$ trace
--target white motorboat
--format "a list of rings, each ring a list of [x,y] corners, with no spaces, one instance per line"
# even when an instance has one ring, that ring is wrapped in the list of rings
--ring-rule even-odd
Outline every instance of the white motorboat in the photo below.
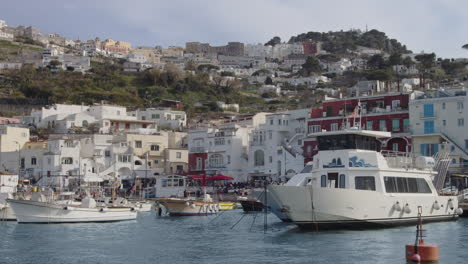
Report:
[[[458,205],[458,200],[456,196],[440,196],[433,183],[441,174],[434,171],[435,159],[431,157],[413,157],[407,154],[391,153],[386,154],[380,150],[380,138],[389,138],[391,133],[361,130],[356,128],[340,131],[315,133],[311,136],[317,137],[319,152],[314,158],[312,171],[308,173],[302,173],[295,176],[284,185],[272,185],[268,186],[269,193],[274,199],[285,218],[302,227],[325,228],[330,228],[354,226],[378,226],[414,224],[418,221],[418,208],[422,208],[422,217],[425,222],[455,220],[463,211]]]
[[[6,172],[0,172],[0,221],[13,221],[17,219],[11,207],[7,201],[7,199],[12,199],[17,191],[18,179],[18,174],[13,174]]]
[[[44,195],[41,194],[33,195],[32,200],[18,200],[8,199],[8,201],[16,215],[18,223],[72,223],[95,222],[108,222],[130,220],[134,220],[137,216],[137,212],[134,208],[126,207],[97,207],[93,198],[84,198],[79,206],[59,204],[47,201]]]

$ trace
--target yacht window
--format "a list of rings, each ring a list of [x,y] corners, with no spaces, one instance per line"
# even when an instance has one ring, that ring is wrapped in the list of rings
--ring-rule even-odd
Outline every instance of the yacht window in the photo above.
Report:
[[[385,187],[387,193],[432,193],[432,192],[426,180],[422,178],[416,178],[394,177],[384,177],[384,181]]]
[[[374,191],[376,190],[375,181],[375,177],[373,176],[356,176],[355,179],[355,189],[360,190],[369,190]]]
[[[339,188],[345,188],[345,176],[344,174],[340,174],[339,181]]]
[[[329,186],[327,187],[334,188],[338,188],[338,173],[328,173],[328,184]]]
[[[313,167],[312,165],[307,165],[307,167],[306,165],[300,173],[310,173],[312,171]]]
[[[322,175],[321,178],[321,187],[326,187],[327,186],[327,182],[326,175]]]

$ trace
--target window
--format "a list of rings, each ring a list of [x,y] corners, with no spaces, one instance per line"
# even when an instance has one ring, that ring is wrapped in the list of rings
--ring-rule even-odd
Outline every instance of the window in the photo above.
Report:
[[[400,105],[400,100],[392,100],[392,109],[395,109],[399,107]]]
[[[327,106],[326,115],[328,117],[334,116],[333,115],[333,107],[331,106]]]
[[[380,131],[387,131],[386,124],[386,120],[380,120],[379,123],[379,127]]]
[[[182,157],[181,152],[176,152],[176,157],[177,159],[181,159],[181,155]]]
[[[392,131],[396,132],[399,131],[400,131],[400,119],[393,119],[392,122]]]
[[[269,156],[269,163],[272,163],[273,161],[273,160],[272,156]]]
[[[142,116],[141,120],[142,118],[142,120],[146,120],[146,116]]]
[[[152,119],[160,119],[160,114],[152,114]]]
[[[105,150],[104,154],[105,152],[105,157],[110,157],[111,155],[111,151],[109,150]]]
[[[269,139],[272,139],[272,133],[273,135],[272,131],[268,131],[269,137]]]
[[[37,160],[36,157],[32,157],[31,160],[31,165],[36,165],[37,164]]]
[[[297,145],[301,146],[302,144],[302,140],[298,140],[297,143]]]
[[[404,132],[409,132],[410,128],[410,123],[408,118],[404,118],[406,119],[403,119],[403,126]]]
[[[468,149],[468,139],[465,139],[465,149]]]
[[[436,153],[438,152],[438,144],[421,144],[421,155],[424,156],[432,156]]]
[[[224,163],[223,156],[220,154],[212,154],[209,159],[209,163],[211,167],[220,167],[224,165]]]
[[[333,131],[337,131],[338,129],[338,123],[332,123],[330,127],[330,130]]]
[[[457,102],[457,109],[459,110],[463,110],[464,109],[464,105],[463,102]]]
[[[339,188],[345,188],[345,174],[340,174],[339,183]]]
[[[126,142],[121,142],[120,145],[122,147],[127,147],[128,145],[128,143]]]
[[[69,148],[73,147],[73,141],[72,140],[69,140],[65,141],[65,145],[68,149]]]
[[[159,149],[159,145],[151,145],[150,150],[153,151],[159,151],[160,147]]]
[[[62,164],[73,164],[73,158],[69,157],[66,157],[62,158]]]
[[[307,153],[311,153],[312,151],[312,147],[313,146],[309,145],[306,147],[306,151]]]
[[[154,164],[156,165],[159,164],[159,160],[154,160]]]
[[[464,118],[459,118],[458,121],[458,125],[459,127],[464,126]]]
[[[135,148],[142,148],[142,141],[135,141]]]
[[[270,125],[273,125],[274,120],[272,118],[270,121]]]
[[[20,168],[23,169],[25,168],[25,159],[23,158],[21,158],[20,163]]]
[[[118,155],[118,161],[123,163],[127,163],[131,162],[131,155],[127,155],[121,154],[122,155]]]
[[[47,164],[50,165],[51,165],[51,158],[47,158]]]
[[[356,176],[355,179],[355,189],[360,190],[367,190],[374,191],[376,190],[375,181],[375,177],[373,176]]]
[[[171,115],[168,114],[166,117],[166,120],[171,120],[172,116],[171,118]]]
[[[326,175],[322,175],[321,178],[321,187],[327,187],[327,180]]]
[[[314,133],[321,132],[321,126],[319,125],[312,125],[310,126],[309,127],[309,133]]]
[[[428,184],[425,179],[421,178],[417,178],[395,177],[389,177],[385,176],[384,179],[385,189],[387,193],[430,193],[432,192]]]
[[[214,140],[214,144],[217,145],[225,145],[225,138],[215,138]]]
[[[196,160],[196,170],[202,170],[203,168],[203,161],[201,157],[197,157]]]
[[[89,125],[87,120],[83,120],[82,122],[82,126],[84,127],[88,127],[88,125]]]
[[[442,123],[445,128],[446,125],[446,120],[442,120]]]
[[[433,120],[427,120],[425,121],[424,122],[424,134],[430,134],[435,133],[434,122]]]
[[[256,150],[254,153],[254,166],[264,166],[264,154],[263,150]]]
[[[392,150],[395,151],[399,151],[399,144],[397,143],[393,143],[392,146]]]
[[[366,124],[366,129],[369,130],[373,130],[373,121],[367,121]]]
[[[230,164],[231,163],[231,159],[230,155],[227,155],[227,163]]]
[[[442,109],[445,110],[446,108],[446,104],[444,101],[442,104]]]
[[[423,117],[434,117],[434,105],[432,104],[424,104],[423,113]]]

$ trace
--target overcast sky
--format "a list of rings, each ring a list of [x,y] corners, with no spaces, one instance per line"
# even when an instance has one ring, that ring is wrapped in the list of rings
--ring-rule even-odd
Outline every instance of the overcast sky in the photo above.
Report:
[[[276,34],[286,41],[293,35],[310,31],[331,31],[340,30],[373,28],[383,31],[392,38],[396,38],[414,52],[433,52],[442,57],[468,57],[468,50],[461,49],[462,45],[468,43],[468,17],[465,13],[468,8],[468,1],[464,0],[317,0],[125,0],[21,0],[8,1],[1,2],[0,18],[13,26],[21,25],[38,27],[44,33],[58,33],[68,38],[86,40],[96,37],[130,41],[133,46],[141,45],[156,46],[183,45],[188,41],[197,41],[220,45],[230,41],[240,41],[246,43],[264,43]]]

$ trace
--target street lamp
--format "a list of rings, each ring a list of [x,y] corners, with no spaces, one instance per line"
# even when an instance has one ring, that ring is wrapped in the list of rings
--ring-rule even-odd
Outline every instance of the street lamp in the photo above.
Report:
[[[21,162],[20,149],[20,145],[18,141],[12,141],[18,145],[18,177],[20,176]]]

